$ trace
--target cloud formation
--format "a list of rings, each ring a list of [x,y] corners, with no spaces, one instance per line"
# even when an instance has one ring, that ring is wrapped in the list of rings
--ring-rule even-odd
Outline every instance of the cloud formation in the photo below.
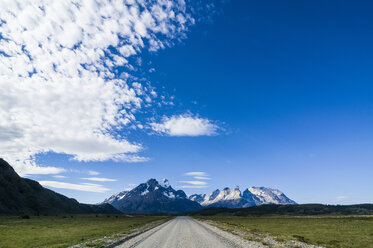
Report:
[[[67,178],[66,176],[60,175],[55,175],[52,177],[60,179]]]
[[[110,190],[110,189],[107,188],[102,186],[102,185],[87,183],[76,184],[63,182],[55,181],[39,181],[40,184],[44,186],[48,186],[54,188],[66,189],[82,191],[90,192],[103,193],[104,193]]]
[[[193,177],[193,178],[198,180],[178,181],[184,185],[179,186],[179,188],[206,188],[208,187],[208,183],[205,181],[201,181],[204,180],[211,180],[211,179],[206,172],[196,171],[192,172],[187,172],[183,174],[186,176]]]
[[[188,172],[183,175],[190,176],[207,176],[207,173],[203,172]]]
[[[138,84],[130,84],[118,75],[118,71],[124,71],[130,67],[129,57],[138,54],[143,50],[157,51],[171,45],[173,41],[184,37],[189,25],[195,23],[186,10],[185,2],[168,0],[152,1],[93,0],[40,1],[5,0],[0,3],[0,154],[12,164],[20,175],[35,174],[57,174],[66,171],[62,168],[50,167],[40,167],[35,162],[35,154],[51,152],[71,155],[73,159],[80,161],[101,161],[109,159],[132,162],[146,161],[147,159],[136,154],[142,150],[141,144],[129,141],[126,137],[119,135],[117,131],[127,127],[136,120],[136,113],[146,104],[154,100],[157,95],[151,87]],[[170,118],[157,129],[170,135],[213,135],[217,128],[207,120],[189,117],[176,119]],[[44,180],[45,184],[63,185]],[[87,185],[83,187],[90,189],[98,186]],[[65,187],[76,187],[66,183]]]
[[[203,180],[211,180],[211,178],[210,177],[200,176],[195,176],[194,179]]]
[[[207,183],[203,181],[179,181],[182,183],[194,185],[207,185]]]
[[[183,186],[178,186],[178,188],[206,188],[209,186],[203,185],[205,186],[197,185],[181,185]]]
[[[214,124],[211,120],[187,114],[185,115],[180,115],[168,117],[164,117],[161,123],[151,123],[150,125],[153,130],[154,131],[159,134],[163,134],[171,136],[209,136],[216,135],[219,128],[216,124]]]
[[[82,178],[80,179],[92,181],[105,182],[113,182],[118,180],[114,179],[104,178],[98,177],[91,177],[87,178]]]

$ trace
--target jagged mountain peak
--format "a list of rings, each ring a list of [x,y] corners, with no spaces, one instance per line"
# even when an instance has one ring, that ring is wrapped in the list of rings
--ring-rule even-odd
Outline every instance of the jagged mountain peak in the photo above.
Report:
[[[129,213],[149,214],[152,213],[180,213],[200,209],[201,207],[198,203],[188,199],[184,191],[180,190],[176,190],[172,188],[167,179],[163,179],[159,182],[155,179],[149,179],[146,183],[142,183],[128,192],[122,192],[112,196],[108,199],[115,199],[107,202],[111,204],[122,212]]]
[[[160,181],[160,185],[165,188],[166,188],[170,187],[169,180],[164,178],[165,179],[163,179]]]
[[[205,199],[206,194],[194,194],[190,196],[189,195],[189,199],[198,203],[201,204]]]
[[[241,191],[239,186],[232,188],[226,187],[221,190],[217,189],[209,194],[193,194],[188,197],[183,190],[177,190],[173,189],[168,180],[164,179],[158,181],[152,178],[129,191],[124,191],[114,195],[107,199],[104,203],[109,203],[118,209],[126,213],[176,213],[185,212],[198,209],[202,207],[219,207],[238,208],[247,207],[265,204],[296,204],[278,189],[274,189],[263,187],[251,187]]]
[[[151,187],[155,187],[159,185],[159,183],[156,179],[153,178],[149,179],[146,183],[147,185]]]
[[[247,189],[253,194],[258,197],[263,204],[296,204],[294,200],[289,199],[283,192],[277,189],[275,189],[264,187],[251,187]]]
[[[123,199],[129,191],[125,191],[127,190],[120,192],[113,195],[103,201],[102,203],[106,203],[111,204],[116,201]]]
[[[253,206],[265,204],[297,204],[290,199],[278,189],[274,189],[263,187],[250,187],[241,192],[238,185],[234,188],[225,187],[222,191],[218,189],[207,195],[205,194],[194,194],[188,198],[199,203],[205,207],[222,207],[237,208]]]

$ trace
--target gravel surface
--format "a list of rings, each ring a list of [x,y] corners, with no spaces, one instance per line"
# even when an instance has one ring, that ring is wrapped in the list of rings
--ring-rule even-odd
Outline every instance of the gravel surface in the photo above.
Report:
[[[268,247],[259,243],[251,241],[247,241],[233,234],[223,231],[218,228],[188,217],[181,216],[171,220],[150,230],[135,237],[116,247],[121,248],[137,247],[138,248],[215,248],[257,248]]]

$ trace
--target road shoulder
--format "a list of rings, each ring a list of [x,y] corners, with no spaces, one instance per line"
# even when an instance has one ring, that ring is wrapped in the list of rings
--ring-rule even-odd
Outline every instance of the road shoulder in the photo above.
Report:
[[[69,248],[88,248],[97,247],[112,248],[117,247],[129,240],[138,236],[146,232],[150,232],[150,231],[158,228],[162,225],[168,222],[174,218],[166,218],[168,219],[159,220],[151,222],[143,226],[136,228],[132,229],[130,232],[114,234],[114,235],[107,236],[97,239],[86,242],[72,246],[68,247]]]
[[[231,225],[228,225],[210,220],[206,220],[192,217],[196,220],[200,222],[200,223],[209,227],[212,227],[225,233],[229,233],[229,234],[251,242],[251,244],[255,244],[259,246],[256,247],[284,247],[288,248],[292,247],[297,248],[322,248],[324,247],[304,243],[299,241],[292,240],[287,242],[282,242],[275,239],[277,238],[267,235],[255,233],[251,233],[243,230]]]

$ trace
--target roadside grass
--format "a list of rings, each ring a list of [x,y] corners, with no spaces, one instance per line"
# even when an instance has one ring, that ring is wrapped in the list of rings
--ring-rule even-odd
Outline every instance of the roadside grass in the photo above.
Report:
[[[225,228],[229,228],[232,230],[239,230],[248,233],[247,239],[251,240],[255,239],[250,236],[251,234],[258,235],[270,235],[280,242],[286,242],[294,240],[330,248],[373,248],[373,216],[342,216],[292,217],[279,216],[267,217],[248,217],[226,216],[198,216],[197,219],[210,220]]]
[[[152,222],[169,219],[167,216],[135,216],[131,217],[123,215],[67,215],[63,216],[33,216],[29,219],[17,217],[0,217],[0,248],[62,248],[67,247],[84,242],[119,233],[125,234],[130,233],[133,229],[141,227]],[[100,247],[99,243],[93,247]]]

